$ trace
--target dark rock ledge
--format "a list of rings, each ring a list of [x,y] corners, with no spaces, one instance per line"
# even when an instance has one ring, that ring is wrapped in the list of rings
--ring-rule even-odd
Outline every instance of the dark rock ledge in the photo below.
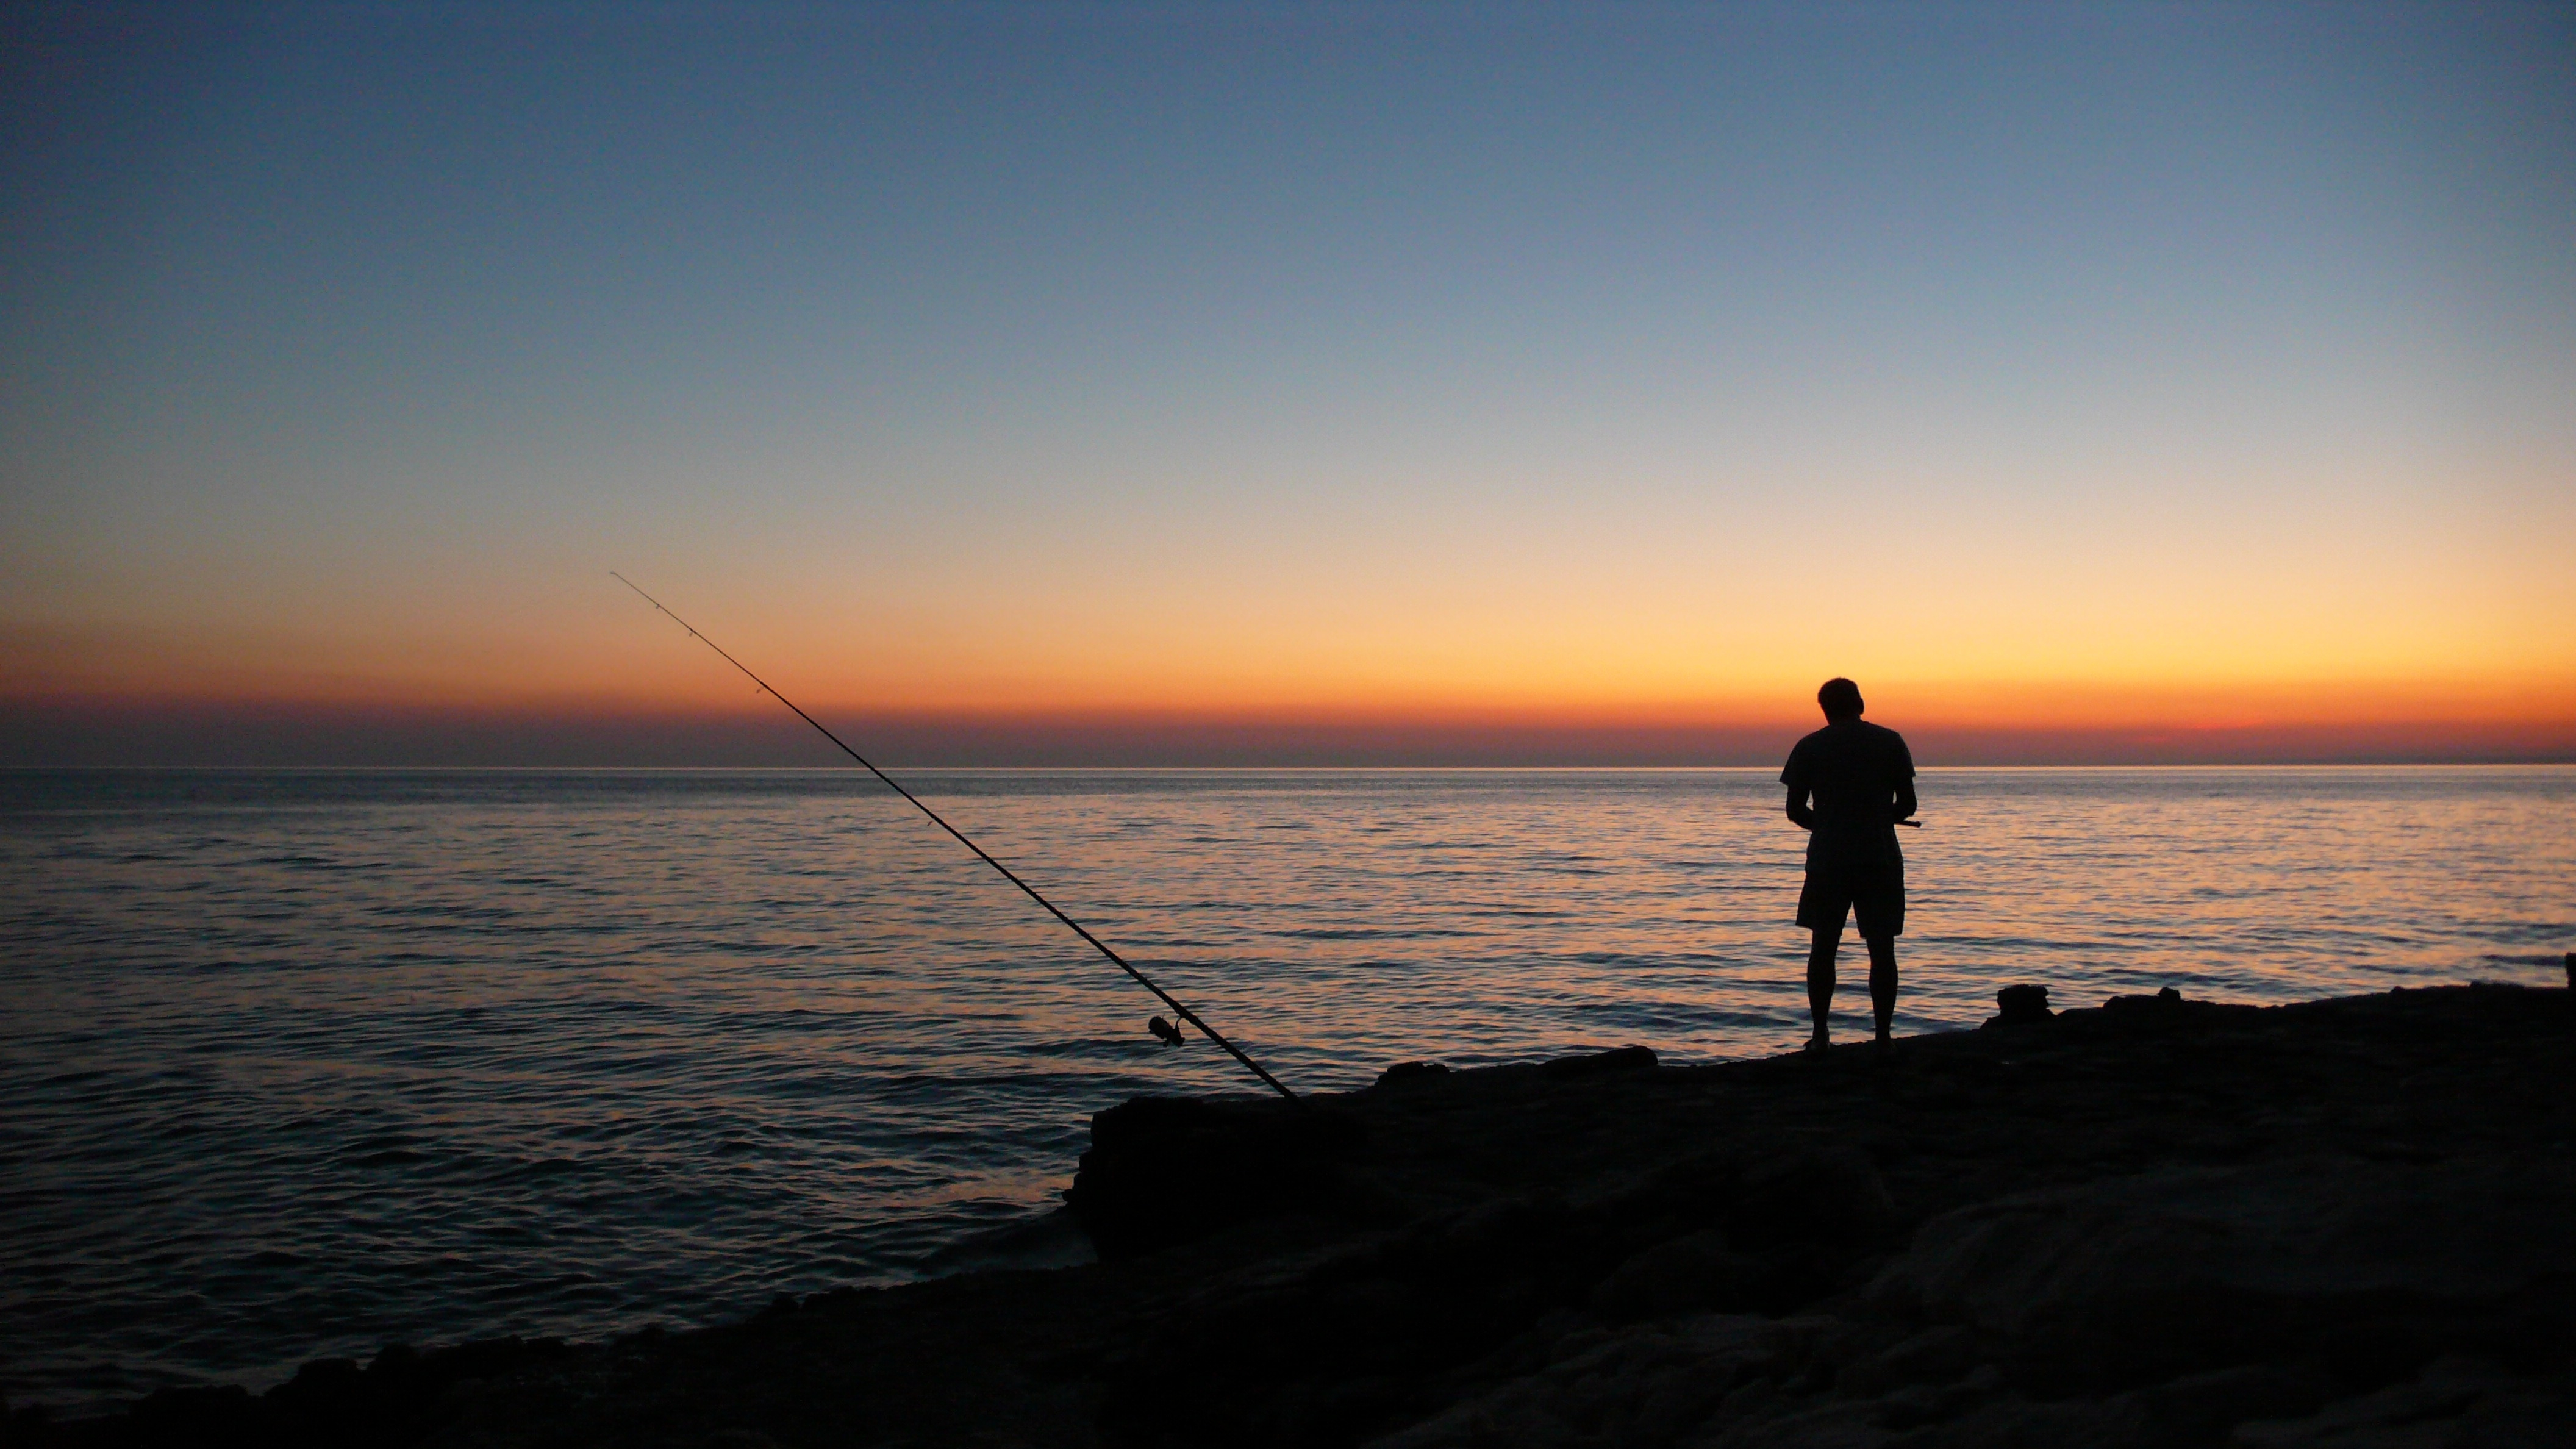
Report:
[[[2143,996],[2070,1011],[2020,997],[1985,1030],[1705,1068],[1662,1068],[1638,1050],[1535,1066],[1451,1073],[1412,1063],[1369,1090],[1313,1103],[1143,1099],[1103,1112],[1068,1200],[1104,1255],[1088,1268],[972,1274],[898,1289],[810,1295],[730,1327],[577,1346],[507,1342],[317,1365],[271,1392],[160,1394],[126,1416],[61,1426],[13,1417],[9,1443],[92,1445],[763,1445],[2008,1446],[2438,1446],[2567,1444],[2576,1396],[2576,1018],[2567,991],[2471,986],[2260,1009]]]

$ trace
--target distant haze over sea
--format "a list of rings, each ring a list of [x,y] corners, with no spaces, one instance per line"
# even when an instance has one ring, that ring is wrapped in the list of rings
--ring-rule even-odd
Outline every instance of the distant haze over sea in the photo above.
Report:
[[[916,767],[1671,767],[1776,765],[1796,738],[1822,721],[1795,707],[1709,718],[1672,710],[1615,714],[1527,711],[1413,715],[1381,710],[1240,713],[816,710],[826,723],[880,764]],[[842,758],[804,724],[765,699],[732,711],[440,708],[353,704],[49,701],[0,703],[0,766],[116,766],[829,767]],[[2576,761],[2576,721],[2552,719],[2326,718],[2310,713],[2193,724],[2044,720],[2025,724],[1915,720],[1873,709],[1906,732],[1920,762],[1949,765],[2550,763]]]

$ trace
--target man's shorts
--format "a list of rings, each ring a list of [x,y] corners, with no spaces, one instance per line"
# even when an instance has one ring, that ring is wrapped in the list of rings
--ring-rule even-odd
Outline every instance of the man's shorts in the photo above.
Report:
[[[1860,935],[1865,938],[1894,937],[1904,931],[1905,891],[1902,860],[1856,864],[1811,864],[1808,868],[1797,911],[1797,924],[1808,929],[1840,932],[1848,914],[1856,916]]]

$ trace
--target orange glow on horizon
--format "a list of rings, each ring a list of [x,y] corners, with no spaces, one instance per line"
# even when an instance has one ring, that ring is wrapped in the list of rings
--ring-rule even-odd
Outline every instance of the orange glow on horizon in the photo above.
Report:
[[[1347,678],[1156,675],[1132,668],[1087,679],[913,678],[877,690],[846,675],[733,645],[781,689],[813,711],[848,716],[1168,724],[1303,721],[1425,729],[1503,727],[1564,730],[1808,727],[1816,715],[1810,698],[1825,669],[1733,679],[1685,691],[1669,678],[1604,678],[1538,673],[1517,680],[1401,676],[1355,668]],[[375,709],[485,714],[750,718],[776,708],[703,646],[649,618],[638,634],[581,656],[547,658],[492,642],[366,655],[352,651],[159,649],[118,640],[31,638],[25,629],[6,641],[7,679],[0,700],[27,703]],[[2225,731],[2284,726],[2417,724],[2566,732],[2576,725],[2576,671],[2503,678],[2470,674],[2343,678],[1904,677],[1846,668],[1869,696],[1871,717],[1908,729]]]
[[[1873,718],[1984,759],[2082,757],[2096,740],[2108,756],[2272,749],[2281,756],[2562,757],[2576,750],[2576,630],[2553,630],[2554,595],[2495,602],[2390,597],[2309,613],[2269,593],[2144,611],[2067,586],[2072,603],[2033,610],[2026,588],[1959,587],[1914,601],[1894,584],[1812,615],[1793,570],[1695,599],[1558,578],[1510,596],[1453,569],[1439,598],[1418,576],[1335,589],[1299,579],[1209,592],[1203,608],[1166,590],[1116,598],[1032,576],[1011,593],[961,596],[915,581],[851,593],[803,580],[684,580],[664,600],[818,716],[877,722],[899,739],[935,740],[934,725],[987,740],[998,764],[1061,744],[1068,757],[1151,757],[1157,739],[1213,757],[1438,756],[1450,740],[1498,758],[1696,759],[1697,738],[1790,738],[1815,725],[1814,687],[1836,672],[1860,681]],[[229,718],[443,720],[460,732],[579,720],[600,739],[628,729],[763,728],[779,712],[717,656],[601,575],[561,570],[470,604],[364,600],[333,613],[277,606],[171,627],[161,605],[121,622],[0,626],[0,710],[60,719],[207,712]],[[2188,596],[2140,582],[2134,599]]]

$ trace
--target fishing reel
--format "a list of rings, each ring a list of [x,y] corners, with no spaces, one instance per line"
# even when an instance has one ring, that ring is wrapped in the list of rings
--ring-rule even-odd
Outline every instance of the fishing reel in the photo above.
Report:
[[[1181,1027],[1159,1015],[1149,1018],[1148,1027],[1151,1034],[1166,1044],[1176,1046],[1184,1042],[1184,1034]]]

